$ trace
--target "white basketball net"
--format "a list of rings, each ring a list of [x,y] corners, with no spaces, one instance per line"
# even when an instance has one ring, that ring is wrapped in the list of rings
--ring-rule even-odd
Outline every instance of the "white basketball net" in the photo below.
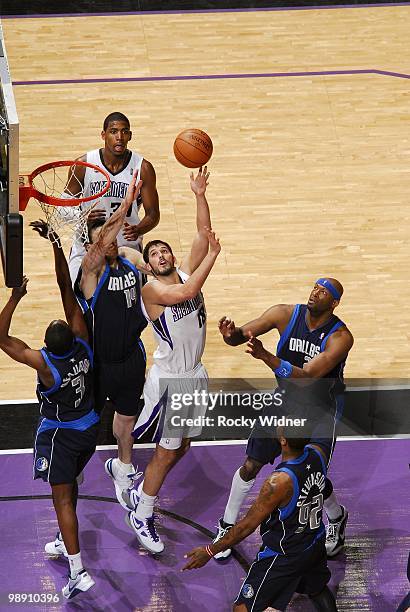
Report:
[[[34,198],[44,214],[49,230],[49,237],[52,242],[56,242],[60,246],[70,247],[75,240],[85,244],[88,240],[87,220],[90,213],[99,201],[99,194],[107,184],[107,180],[102,172],[98,177],[101,182],[101,187],[94,200],[70,206],[57,206],[45,203]],[[32,186],[38,191],[50,196],[64,200],[72,198],[83,198],[83,185],[74,172],[76,167],[81,167],[74,165],[70,166],[53,167],[38,174],[32,181]]]

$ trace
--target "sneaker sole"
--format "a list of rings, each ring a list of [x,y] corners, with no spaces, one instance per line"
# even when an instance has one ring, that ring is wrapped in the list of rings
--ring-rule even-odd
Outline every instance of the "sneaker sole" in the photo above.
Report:
[[[330,553],[326,551],[326,555],[328,559],[331,559],[339,554],[343,549],[345,544],[344,545],[344,542],[338,546],[335,550]]]
[[[230,549],[228,549],[226,550],[216,554],[213,558],[217,561],[220,560],[224,560],[228,558],[232,554],[232,550]]]
[[[73,598],[78,594],[86,592],[95,585],[95,581],[91,580],[86,586],[85,584],[85,588],[80,588],[76,587],[67,595],[64,594],[64,593],[62,589],[62,594],[65,599],[69,600]]]

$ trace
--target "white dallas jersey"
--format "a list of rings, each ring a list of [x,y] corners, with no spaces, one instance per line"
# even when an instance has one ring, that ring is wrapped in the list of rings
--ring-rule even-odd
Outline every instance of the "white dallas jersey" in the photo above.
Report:
[[[153,356],[154,363],[163,371],[173,375],[186,373],[194,369],[200,362],[204,351],[206,336],[206,311],[203,297],[200,291],[195,298],[170,306],[166,306],[160,317],[154,321],[149,318],[144,307],[143,311],[147,319],[152,325],[154,337],[158,344]],[[185,282],[190,276],[177,268],[180,279]]]
[[[130,157],[127,165],[119,172],[112,174],[104,165],[101,154],[100,148],[86,153],[86,161],[103,169],[107,172],[110,178],[111,182],[110,188],[104,196],[97,201],[95,208],[106,210],[106,218],[108,218],[117,210],[125,196],[135,169],[138,169],[137,182],[140,178],[141,166],[143,158],[139,153],[129,151]],[[84,187],[83,196],[87,197],[101,191],[105,185],[105,181],[101,181],[101,174],[90,168],[86,168],[84,180]],[[126,222],[131,225],[136,225],[140,222],[139,211],[142,201],[139,196],[134,201],[127,214],[126,218]],[[135,241],[129,241],[125,240],[122,229],[117,236],[118,246],[127,246],[142,251],[142,238],[140,237]],[[84,256],[85,252],[84,247],[80,241],[76,240],[73,245],[70,255],[70,261],[74,258],[80,256]],[[93,202],[83,204],[83,206],[90,206]]]

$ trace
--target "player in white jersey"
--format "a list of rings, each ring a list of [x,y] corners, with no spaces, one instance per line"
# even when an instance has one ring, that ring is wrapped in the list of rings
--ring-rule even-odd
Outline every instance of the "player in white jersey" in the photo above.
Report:
[[[147,317],[153,328],[158,345],[154,355],[154,364],[150,370],[144,388],[144,408],[135,426],[134,435],[137,439],[151,428],[155,428],[154,440],[157,444],[154,454],[146,469],[144,479],[137,491],[131,491],[130,497],[136,508],[128,514],[128,522],[136,533],[141,544],[151,552],[160,553],[164,547],[154,527],[153,510],[156,497],[168,473],[190,448],[190,439],[200,433],[202,427],[194,423],[184,425],[182,419],[189,417],[204,417],[206,410],[207,373],[201,361],[205,343],[206,325],[206,313],[201,289],[213,266],[220,251],[220,244],[214,233],[209,229],[211,225],[209,209],[205,194],[209,174],[206,167],[195,177],[191,172],[191,188],[196,197],[197,209],[197,231],[190,252],[179,268],[175,267],[176,260],[169,245],[161,240],[151,241],[145,246],[143,255],[155,278],[142,288],[142,297]],[[189,394],[194,405],[175,411],[174,401],[184,394]],[[175,414],[180,419],[174,428],[173,418]]]
[[[140,178],[143,182],[140,193],[128,211],[126,220],[117,237],[118,247],[125,246],[142,251],[142,235],[153,229],[158,223],[160,218],[158,196],[156,188],[156,177],[153,165],[140,154],[130,150],[127,147],[132,135],[128,118],[121,113],[113,112],[105,118],[101,135],[104,142],[104,147],[88,152],[79,159],[102,168],[108,172],[111,182],[109,190],[98,202],[95,209],[91,211],[87,221],[90,223],[97,219],[107,220],[119,207],[125,195],[135,170],[138,169],[137,182]],[[76,166],[75,176],[67,187],[67,191],[76,192],[79,181],[84,187],[83,197],[92,195],[101,191],[103,187],[100,174],[90,168]],[[85,250],[83,243],[77,239],[73,243],[69,259],[69,266],[72,283],[76,280]],[[140,211],[142,205],[146,216],[140,219]],[[86,203],[82,205],[90,207],[91,203]]]

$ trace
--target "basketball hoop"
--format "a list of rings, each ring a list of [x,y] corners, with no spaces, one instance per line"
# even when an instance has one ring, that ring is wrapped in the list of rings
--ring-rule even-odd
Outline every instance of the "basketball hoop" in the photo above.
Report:
[[[57,161],[48,163],[37,168],[29,175],[19,175],[19,210],[24,212],[30,198],[34,199],[40,207],[46,218],[51,241],[57,241],[61,245],[67,243],[71,244],[75,239],[84,243],[88,242],[87,220],[90,213],[100,199],[110,189],[110,179],[108,174],[104,169],[84,161],[79,160],[75,161]],[[93,186],[97,186],[96,193],[84,197],[84,178],[87,168],[93,170]]]

